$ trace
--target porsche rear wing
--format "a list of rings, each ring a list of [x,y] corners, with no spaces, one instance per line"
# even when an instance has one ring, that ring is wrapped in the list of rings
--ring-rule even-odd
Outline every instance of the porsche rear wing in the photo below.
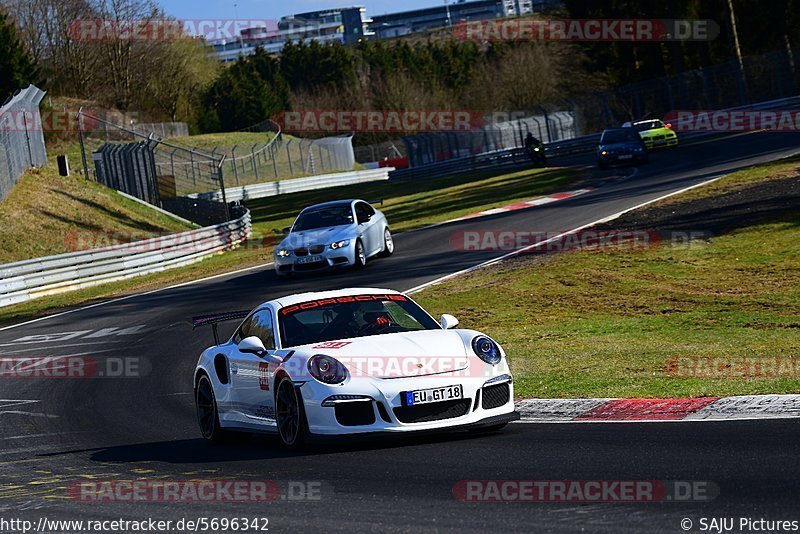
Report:
[[[219,345],[218,329],[217,328],[218,323],[243,319],[249,315],[250,311],[248,309],[243,311],[236,311],[213,314],[209,314],[200,316],[192,317],[191,322],[193,329],[202,326],[211,325],[216,345]]]

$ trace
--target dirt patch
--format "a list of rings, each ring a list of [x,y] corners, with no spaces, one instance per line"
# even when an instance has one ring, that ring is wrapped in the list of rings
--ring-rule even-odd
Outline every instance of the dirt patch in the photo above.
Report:
[[[758,182],[713,196],[664,205],[653,206],[630,212],[611,222],[597,227],[598,230],[619,229],[652,229],[666,232],[673,231],[689,232],[694,231],[718,235],[740,228],[768,221],[785,221],[800,224],[800,177],[795,176]]]

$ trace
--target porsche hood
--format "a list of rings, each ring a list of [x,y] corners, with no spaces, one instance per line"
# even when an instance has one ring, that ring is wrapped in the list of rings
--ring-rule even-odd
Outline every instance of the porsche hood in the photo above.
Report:
[[[347,367],[351,377],[355,378],[362,376],[387,379],[448,373],[466,370],[469,366],[469,357],[463,339],[456,330],[425,330],[412,332],[377,335],[312,344],[295,348],[311,356],[315,354],[324,354],[335,358]]]

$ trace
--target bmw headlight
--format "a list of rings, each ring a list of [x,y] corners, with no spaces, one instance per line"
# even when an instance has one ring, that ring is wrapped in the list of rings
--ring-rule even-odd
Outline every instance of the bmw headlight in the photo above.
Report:
[[[317,380],[326,384],[337,384],[343,382],[347,377],[347,369],[343,364],[334,358],[326,355],[314,355],[308,361],[308,369],[310,374]]]
[[[334,250],[343,248],[349,245],[350,241],[351,240],[341,240],[336,242],[335,242],[330,245],[330,248]]]
[[[276,252],[276,256],[281,257],[288,257],[291,253],[289,249],[283,248],[281,249],[277,249]]]
[[[472,341],[472,347],[475,354],[485,362],[493,365],[498,363],[501,358],[500,348],[496,343],[486,336],[477,336]]]

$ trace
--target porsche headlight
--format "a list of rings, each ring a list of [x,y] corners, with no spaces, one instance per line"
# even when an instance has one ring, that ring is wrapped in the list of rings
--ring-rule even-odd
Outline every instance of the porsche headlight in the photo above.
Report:
[[[349,245],[350,241],[351,240],[341,240],[336,242],[335,242],[330,245],[330,248],[334,250],[343,248]]]
[[[493,365],[498,363],[501,358],[500,348],[496,343],[486,336],[477,336],[472,341],[472,347],[475,354],[485,362]]]
[[[277,249],[276,252],[276,256],[281,257],[288,257],[291,253],[289,249],[283,248],[281,249]]]
[[[343,364],[334,358],[326,355],[314,355],[308,361],[308,369],[310,374],[317,380],[326,384],[337,384],[343,382],[347,377],[347,369]]]

